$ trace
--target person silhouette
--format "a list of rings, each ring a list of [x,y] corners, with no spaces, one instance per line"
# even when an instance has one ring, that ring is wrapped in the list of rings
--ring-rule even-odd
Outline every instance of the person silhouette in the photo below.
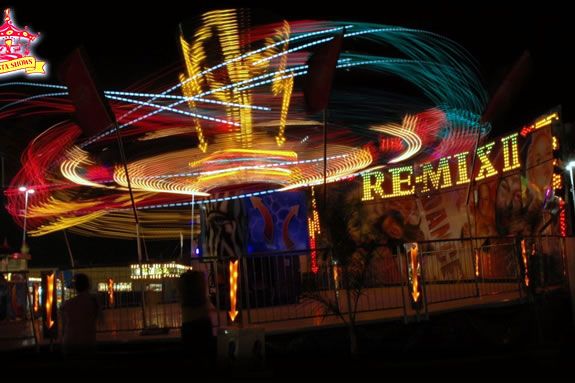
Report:
[[[5,278],[3,273],[0,272],[0,321],[5,320],[8,316],[8,302],[9,290],[8,283]]]
[[[212,322],[210,312],[212,308],[208,295],[208,289],[204,273],[197,270],[189,270],[180,275],[179,286],[180,292],[182,316],[181,337],[187,353],[195,359],[214,356],[215,352],[215,339],[213,335]]]
[[[86,274],[79,273],[74,276],[74,285],[77,295],[64,303],[62,307],[62,349],[65,355],[76,354],[89,354],[95,352],[97,321],[100,315],[100,306],[95,296],[90,293],[90,281]]]

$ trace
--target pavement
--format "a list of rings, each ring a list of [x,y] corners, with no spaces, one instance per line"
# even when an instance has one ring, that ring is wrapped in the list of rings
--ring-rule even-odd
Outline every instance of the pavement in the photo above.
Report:
[[[53,381],[83,380],[114,381],[226,381],[233,380],[256,381],[375,381],[379,382],[408,381],[482,381],[538,381],[573,381],[569,374],[572,367],[571,349],[575,343],[575,334],[568,295],[547,296],[528,304],[478,308],[474,310],[447,312],[433,316],[429,320],[405,324],[399,320],[361,325],[357,328],[359,354],[351,355],[347,327],[328,328],[270,335],[265,338],[265,355],[260,358],[236,358],[223,351],[218,359],[215,344],[210,353],[185,347],[177,336],[139,335],[126,342],[100,342],[95,354],[73,358],[65,358],[59,353],[58,346],[43,345],[38,352],[31,348],[0,354],[4,376],[17,372],[28,381],[39,379]]]

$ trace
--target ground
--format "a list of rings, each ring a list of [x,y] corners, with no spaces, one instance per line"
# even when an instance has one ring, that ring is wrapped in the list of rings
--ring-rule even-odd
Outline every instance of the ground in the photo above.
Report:
[[[218,363],[215,358],[191,358],[178,340],[145,340],[121,344],[101,344],[96,355],[74,359],[64,359],[55,349],[52,353],[47,346],[38,353],[30,350],[1,354],[3,373],[18,371],[30,378],[47,373],[53,380],[66,381],[83,375],[89,378],[110,381],[152,380],[201,381],[240,379],[248,381],[416,381],[539,381],[571,381],[568,375],[571,366],[570,351],[575,339],[569,296],[563,292],[539,296],[529,303],[446,313],[434,316],[428,320],[406,324],[395,321],[375,324],[359,328],[361,355],[353,358],[350,354],[345,328],[271,336],[266,339],[266,362],[251,359],[244,362],[225,360]]]

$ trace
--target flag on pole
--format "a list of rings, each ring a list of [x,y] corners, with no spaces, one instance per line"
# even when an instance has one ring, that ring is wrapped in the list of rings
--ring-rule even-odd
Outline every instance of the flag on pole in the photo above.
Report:
[[[78,124],[81,128],[84,136],[88,137],[110,128],[115,124],[115,117],[110,106],[105,98],[104,94],[98,86],[85,53],[83,49],[77,48],[65,59],[59,69],[59,76],[62,81],[68,88],[69,95],[75,106],[75,117]]]
[[[334,36],[333,39],[318,48],[316,52],[311,55],[307,62],[308,68],[308,74],[304,88],[304,94],[306,105],[306,111],[311,114],[320,112],[327,107],[332,84],[332,82],[342,45],[344,30]]]

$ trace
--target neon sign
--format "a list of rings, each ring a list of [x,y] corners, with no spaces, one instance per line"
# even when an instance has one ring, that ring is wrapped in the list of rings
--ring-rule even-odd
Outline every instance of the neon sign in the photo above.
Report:
[[[499,139],[500,149],[503,153],[503,164],[496,163],[493,154],[497,141],[490,142],[477,148],[476,155],[475,169],[472,168],[469,152],[465,152],[441,158],[436,164],[430,162],[415,166],[409,165],[386,169],[382,171],[373,171],[362,174],[363,180],[363,192],[362,201],[374,200],[376,196],[380,198],[389,198],[413,195],[417,192],[427,193],[437,190],[470,183],[472,176],[475,181],[485,180],[502,172],[507,172],[521,167],[518,145],[518,132]],[[499,171],[496,167],[500,167]]]
[[[11,16],[11,9],[4,9],[3,23],[0,27],[0,76],[12,75],[19,71],[24,70],[27,75],[41,75],[46,74],[45,67],[46,62],[37,60],[32,54],[30,46],[35,42],[39,35],[31,32],[26,25],[23,30],[17,26]]]
[[[130,269],[131,273],[130,278],[133,279],[152,279],[173,278],[177,278],[184,272],[192,268],[193,267],[177,264],[173,262],[171,263],[166,263],[144,264],[141,265],[135,264],[130,265]]]

